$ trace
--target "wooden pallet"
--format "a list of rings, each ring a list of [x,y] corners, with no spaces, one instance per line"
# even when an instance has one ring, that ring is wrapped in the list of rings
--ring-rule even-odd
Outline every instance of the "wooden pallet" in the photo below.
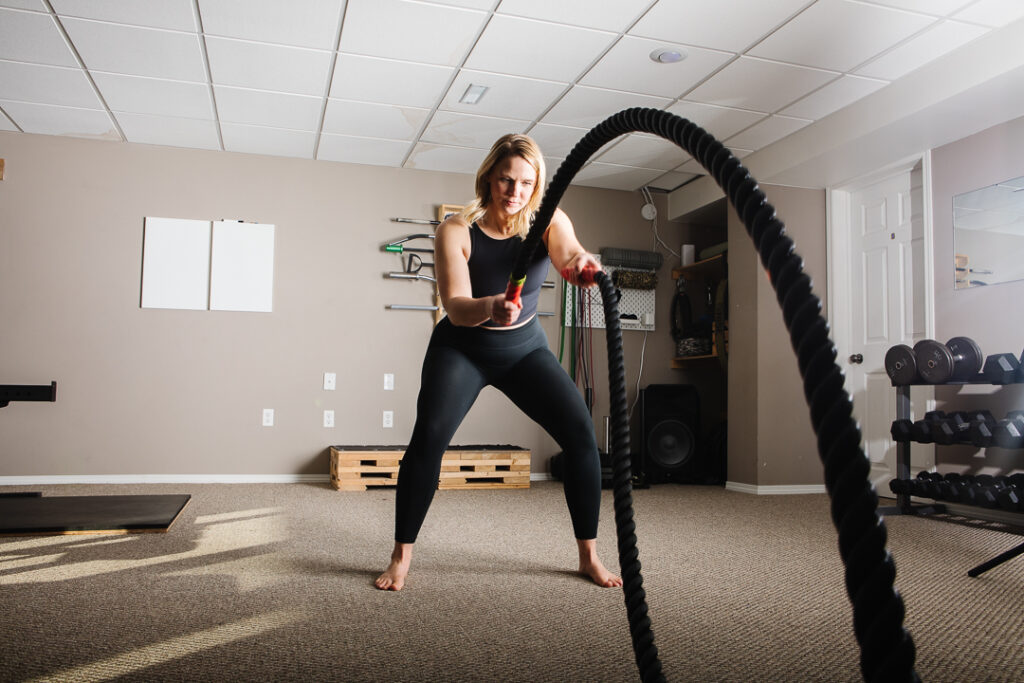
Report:
[[[530,479],[530,452],[523,450],[453,450],[447,451],[443,459],[439,484],[440,490],[453,489],[528,488]]]
[[[460,447],[448,450],[443,457],[438,488],[442,490],[457,489],[499,489],[528,488],[530,480],[530,451],[513,447],[491,448]],[[405,449],[386,449],[378,447],[334,446],[330,450],[330,480],[333,488],[344,491],[365,491],[372,487],[396,487],[399,466]]]

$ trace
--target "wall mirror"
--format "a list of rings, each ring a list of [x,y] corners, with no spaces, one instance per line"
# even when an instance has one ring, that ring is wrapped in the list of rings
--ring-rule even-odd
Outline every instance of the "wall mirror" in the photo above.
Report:
[[[955,289],[961,289],[990,285],[1024,279],[1024,176],[961,194],[953,197],[954,256],[955,262]]]

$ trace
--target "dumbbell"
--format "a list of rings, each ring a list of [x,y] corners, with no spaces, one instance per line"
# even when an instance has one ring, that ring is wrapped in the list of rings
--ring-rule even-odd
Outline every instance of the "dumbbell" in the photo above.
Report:
[[[994,427],[996,420],[989,410],[985,410],[971,412],[957,411],[949,414],[945,420],[938,421],[931,426],[932,439],[936,444],[947,445],[965,443],[972,443],[971,437],[976,424],[982,424]]]
[[[1001,491],[1007,488],[1008,484],[1008,479],[1004,476],[991,476],[982,485],[976,496],[977,504],[987,508],[993,509],[998,507],[998,496]],[[979,475],[983,477],[988,475]]]
[[[951,472],[944,475],[943,481],[939,483],[938,487],[942,500],[958,501],[961,489],[966,485],[966,480],[965,476],[955,472]]]
[[[984,357],[979,346],[969,337],[953,337],[945,345],[933,340],[924,340],[917,343],[913,348],[917,372],[923,381],[930,384],[940,384],[952,381],[967,381],[974,377],[982,368]]]
[[[911,434],[914,441],[920,443],[933,443],[932,429],[933,423],[937,423],[944,420],[948,417],[944,411],[927,411],[923,419],[912,422]]]
[[[969,440],[972,445],[979,447],[988,447],[992,445],[994,441],[994,432],[997,422],[994,418],[990,421],[986,420],[972,421],[969,430]]]
[[[930,434],[933,442],[942,445],[949,445],[957,442],[962,434],[969,429],[970,417],[968,413],[964,411],[955,411],[951,413],[948,413],[945,419],[933,421],[930,425]]]
[[[1021,373],[1021,361],[1012,354],[1006,353],[992,354],[986,358],[982,372],[989,383],[999,385],[1012,383],[1020,381],[1019,376]]]
[[[989,485],[991,479],[991,475],[971,475],[964,478],[964,484],[960,489],[958,498],[959,502],[970,505],[980,505],[981,492],[985,486]]]
[[[920,497],[936,498],[938,493],[936,486],[942,479],[942,475],[936,472],[920,471],[912,482],[911,489],[911,494]]]
[[[915,356],[912,348],[904,344],[891,346],[886,353],[884,360],[884,364],[886,372],[894,386],[914,384],[919,379]]]
[[[997,493],[997,501],[1000,508],[1010,511],[1024,511],[1024,473],[1017,473],[1009,477],[1007,486]]]
[[[910,494],[911,492],[911,480],[895,478],[889,481],[890,490],[897,495]]]
[[[992,445],[1004,448],[1019,448],[1024,447],[1024,411],[1017,411],[1007,413],[1006,419],[999,421],[994,427],[993,432]]]
[[[897,419],[891,424],[890,433],[894,442],[909,442],[913,440],[913,422],[908,419]]]

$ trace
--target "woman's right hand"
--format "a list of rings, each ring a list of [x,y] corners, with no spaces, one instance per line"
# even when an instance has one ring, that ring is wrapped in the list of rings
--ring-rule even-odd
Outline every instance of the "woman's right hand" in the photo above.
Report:
[[[490,298],[489,307],[490,319],[497,324],[505,326],[510,325],[516,321],[521,313],[522,307],[521,301],[512,302],[506,299],[506,293],[501,293]]]

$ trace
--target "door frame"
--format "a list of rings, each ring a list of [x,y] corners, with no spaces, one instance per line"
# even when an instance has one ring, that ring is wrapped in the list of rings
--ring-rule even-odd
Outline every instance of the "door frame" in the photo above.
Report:
[[[934,234],[932,202],[932,177],[931,150],[912,156],[872,172],[826,188],[826,214],[827,296],[828,316],[832,337],[837,349],[837,362],[843,368],[847,367],[853,333],[851,312],[851,275],[852,271],[850,239],[851,223],[849,214],[852,195],[860,189],[900,173],[911,173],[919,164],[921,169],[924,267],[924,326],[926,337],[935,338]],[[914,394],[921,394],[916,403],[929,411],[934,408],[934,391],[929,387],[917,387]],[[935,465],[933,456],[930,464],[912,470],[912,474]]]

